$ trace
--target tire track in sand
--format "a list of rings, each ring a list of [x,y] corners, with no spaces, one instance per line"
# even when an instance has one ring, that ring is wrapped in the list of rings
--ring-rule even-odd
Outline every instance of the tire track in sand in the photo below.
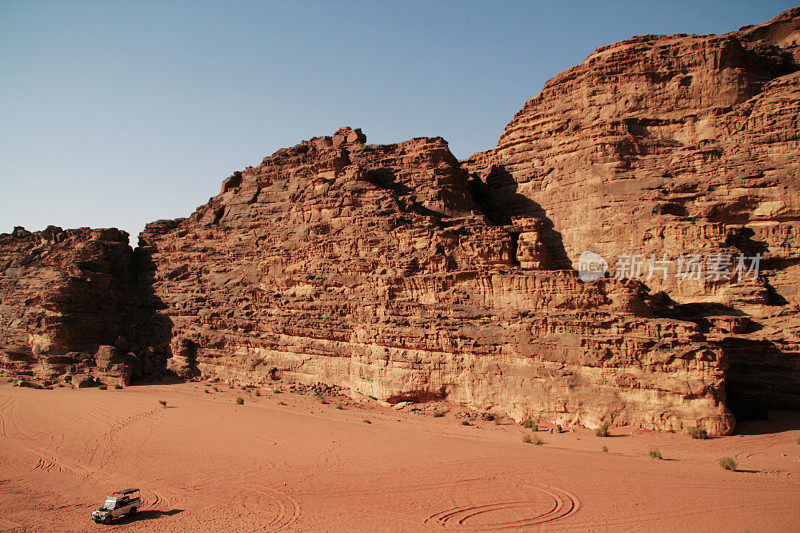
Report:
[[[40,455],[36,464],[32,470],[41,470],[50,473],[55,473],[59,474],[63,473],[64,469],[62,465],[58,462],[43,454]]]
[[[140,490],[143,507],[151,510],[168,511],[172,510],[173,506],[173,502],[171,498],[167,498],[164,494],[148,488],[144,488]]]
[[[7,436],[6,430],[6,426],[5,417],[2,413],[8,409],[10,412],[10,407],[12,403],[14,403],[15,399],[12,395],[0,400],[0,436],[5,437]]]
[[[540,486],[535,485],[527,487],[544,497],[539,499],[494,502],[489,504],[460,506],[444,510],[430,516],[425,520],[425,524],[436,524],[447,529],[492,530],[518,528],[553,522],[570,516],[578,511],[580,503],[577,497],[562,489],[550,486]],[[478,521],[482,519],[491,520],[492,512],[506,517],[510,512],[518,517],[487,522]]]
[[[262,468],[252,470],[250,479],[246,480],[228,473],[222,473],[205,477],[205,484],[211,483],[216,486],[223,487],[242,487],[237,489],[242,495],[242,504],[248,515],[256,517],[259,522],[256,531],[280,532],[298,520],[301,514],[301,507],[298,501],[286,491],[263,487]]]
[[[53,474],[69,474],[84,479],[88,479],[94,477],[92,471],[79,464],[66,460],[51,450],[29,445],[28,450],[35,455],[37,461],[31,471],[38,470],[44,471]]]
[[[142,421],[160,411],[160,409],[154,409],[143,412],[130,416],[115,424],[112,424],[108,430],[94,441],[94,447],[87,443],[86,449],[88,458],[87,463],[92,466],[98,466],[102,467],[109,457],[102,461],[100,465],[94,465],[95,458],[101,448],[109,448],[109,446],[118,433],[136,423]],[[108,453],[113,454],[113,449]]]
[[[269,522],[263,526],[265,531],[278,532],[286,528],[293,523],[300,517],[301,509],[298,501],[287,493],[271,489],[262,488],[252,489],[251,487],[250,492],[256,495],[257,502],[259,509],[263,510],[265,502],[272,508],[277,508],[277,513],[272,513],[272,517]],[[262,499],[266,498],[267,502]]]

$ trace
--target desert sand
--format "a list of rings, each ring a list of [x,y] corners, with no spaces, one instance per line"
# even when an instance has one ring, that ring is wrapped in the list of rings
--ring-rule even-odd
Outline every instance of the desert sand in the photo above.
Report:
[[[444,417],[434,417],[431,411],[413,411],[328,395],[325,403],[313,395],[232,389],[218,384],[191,382],[127,387],[120,390],[74,389],[37,390],[0,384],[0,531],[15,531],[190,531],[434,531],[444,529],[715,531],[798,531],[800,524],[800,420],[796,413],[771,412],[769,422],[743,423],[738,430],[745,434],[699,441],[685,435],[613,428],[611,438],[600,438],[584,428],[553,435],[542,426],[537,434],[544,445],[523,443],[523,434],[534,434],[511,421],[488,421],[477,417],[467,426],[462,424],[469,411],[454,405]],[[111,526],[93,524],[89,516],[107,493],[131,486],[141,488],[145,504],[136,517],[121,519]],[[737,472],[722,470],[716,462],[725,455],[738,461]],[[648,456],[652,447],[661,451],[662,461]]]

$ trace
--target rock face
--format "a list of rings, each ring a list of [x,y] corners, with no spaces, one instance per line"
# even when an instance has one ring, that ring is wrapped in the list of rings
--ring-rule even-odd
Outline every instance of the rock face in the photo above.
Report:
[[[797,118],[800,113],[800,9],[792,9],[770,22],[721,36],[641,36],[599,49],[581,64],[556,77],[512,119],[496,148],[458,162],[441,138],[418,138],[392,145],[368,145],[362,131],[349,128],[284,149],[225,180],[220,193],[186,219],[154,221],[143,230],[135,253],[108,235],[98,239],[90,230],[0,236],[1,312],[6,333],[0,345],[4,369],[38,375],[51,353],[68,358],[72,375],[102,374],[108,382],[167,370],[185,378],[202,375],[243,386],[282,380],[339,388],[390,402],[444,398],[515,418],[565,425],[629,424],[641,428],[680,430],[700,424],[713,435],[731,432],[735,414],[744,419],[771,408],[800,409],[800,235],[800,147]],[[50,380],[68,371],[61,367],[47,374]],[[88,242],[94,256],[80,260]]]
[[[132,353],[127,354],[111,345],[130,350],[137,349],[127,339],[150,338],[150,334],[143,334],[138,330],[153,331],[158,318],[142,322],[143,311],[151,307],[137,281],[134,255],[128,243],[128,234],[115,229],[88,229],[64,230],[50,225],[45,231],[33,233],[17,227],[12,234],[0,234],[0,367],[18,377],[46,384],[61,382],[83,387],[98,382],[109,384],[127,385],[133,372],[141,374],[144,359],[156,356],[153,349],[139,351],[141,358]],[[155,368],[164,364],[150,361],[148,366]]]
[[[520,216],[538,218],[545,224],[544,243],[560,268],[576,267],[582,251],[596,252],[609,261],[612,275],[629,273],[631,256],[642,261],[642,278],[653,292],[664,291],[679,305],[671,313],[704,325],[708,338],[723,346],[731,365],[730,380],[739,402],[748,403],[770,398],[763,406],[800,408],[797,311],[800,304],[800,132],[800,74],[797,61],[800,38],[800,8],[795,8],[764,24],[721,36],[642,36],[600,48],[581,64],[557,76],[512,119],[494,150],[472,156],[465,164],[483,183],[487,213],[496,219]],[[715,253],[731,260],[731,274],[739,257],[760,258],[760,275],[721,279],[709,269]],[[705,270],[700,276],[680,276],[681,257],[702,256]],[[666,258],[668,273],[650,267]],[[756,379],[751,371],[760,368]]]
[[[331,137],[319,137],[282,151],[224,181],[221,193],[187,219],[150,224],[140,236],[140,249],[155,267],[153,291],[164,303],[174,329],[173,358],[181,375],[200,374],[242,385],[270,383],[274,379],[334,385],[390,402],[441,397],[513,416],[566,424],[598,425],[605,420],[651,428],[678,429],[701,422],[716,434],[730,431],[733,419],[724,407],[724,361],[721,349],[705,341],[698,324],[654,316],[664,305],[647,297],[639,283],[602,280],[590,285],[580,282],[574,272],[543,269],[552,263],[542,242],[540,221],[528,220],[500,227],[488,221],[473,198],[468,176],[440,139],[415,139],[394,145],[366,145],[360,130],[342,129]]]

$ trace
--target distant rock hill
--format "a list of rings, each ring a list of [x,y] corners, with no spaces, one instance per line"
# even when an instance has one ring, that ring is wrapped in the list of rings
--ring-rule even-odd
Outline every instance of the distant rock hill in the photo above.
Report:
[[[737,418],[759,417],[766,409],[800,409],[800,45],[800,8],[794,8],[766,23],[721,36],[641,36],[598,49],[582,63],[557,76],[514,117],[494,149],[457,162],[442,138],[418,138],[392,145],[369,145],[361,131],[349,128],[284,149],[223,181],[221,192],[187,218],[148,224],[133,251],[119,230],[48,230],[0,235],[0,360],[4,372],[32,383],[117,383],[169,373],[218,379],[241,386],[282,380],[335,386],[389,402],[443,398],[514,418],[592,427],[605,423],[678,431],[701,424],[711,434],[730,434]]]

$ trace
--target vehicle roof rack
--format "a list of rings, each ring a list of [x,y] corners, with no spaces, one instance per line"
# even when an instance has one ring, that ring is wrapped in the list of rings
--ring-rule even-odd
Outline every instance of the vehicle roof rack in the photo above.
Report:
[[[118,495],[116,494],[123,495],[128,495],[139,491],[139,489],[135,488],[128,488],[130,489],[126,489],[114,492],[113,495]]]

